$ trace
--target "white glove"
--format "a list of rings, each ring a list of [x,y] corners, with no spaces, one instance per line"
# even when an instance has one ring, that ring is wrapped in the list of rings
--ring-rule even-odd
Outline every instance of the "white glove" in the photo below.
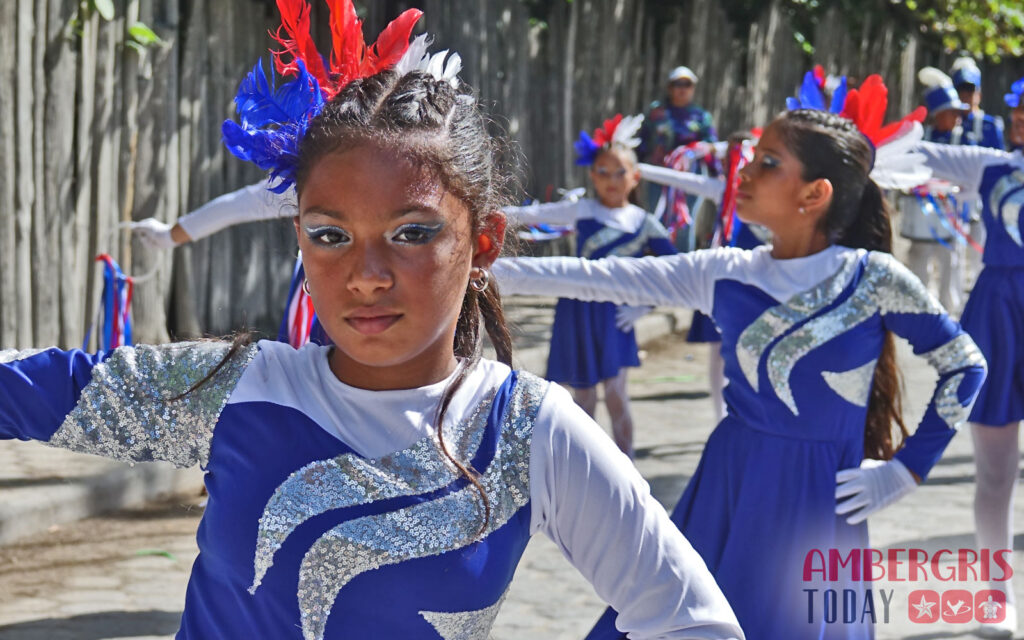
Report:
[[[171,234],[172,225],[163,222],[154,218],[148,218],[143,220],[131,223],[131,228],[138,236],[141,241],[150,248],[157,249],[170,249],[176,247],[177,243],[172,239]]]
[[[859,468],[851,468],[838,471],[836,475],[837,486],[835,493],[837,504],[835,510],[836,515],[848,515],[846,521],[850,524],[856,524],[863,521],[871,514],[891,504],[917,488],[917,483],[913,476],[903,463],[896,459],[885,461],[864,459]],[[849,497],[843,503],[838,500]]]
[[[616,326],[620,331],[627,332],[632,330],[636,321],[653,310],[653,307],[647,306],[639,306],[621,305],[617,307],[615,319]]]

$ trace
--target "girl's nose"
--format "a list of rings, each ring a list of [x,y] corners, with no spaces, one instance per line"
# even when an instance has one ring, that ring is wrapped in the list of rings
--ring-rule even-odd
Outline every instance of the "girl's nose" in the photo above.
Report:
[[[350,272],[348,286],[350,291],[366,295],[389,289],[394,283],[393,275],[384,249],[361,244],[363,245],[352,247],[350,257],[353,261]]]

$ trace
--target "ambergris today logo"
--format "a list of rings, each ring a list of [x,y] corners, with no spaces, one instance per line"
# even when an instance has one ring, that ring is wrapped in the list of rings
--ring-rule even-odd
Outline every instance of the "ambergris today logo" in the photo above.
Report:
[[[942,549],[930,552],[923,549],[910,548],[876,549],[853,549],[812,549],[805,556],[803,565],[808,623],[823,621],[829,624],[845,624],[886,623],[890,621],[895,590],[875,588],[870,585],[883,580],[893,583],[945,583],[946,589],[913,589],[906,600],[910,622],[922,624],[939,622],[952,623],[998,623],[1005,619],[1006,595],[995,588],[972,591],[957,583],[979,582],[986,583],[1008,581],[1013,575],[1011,549]]]

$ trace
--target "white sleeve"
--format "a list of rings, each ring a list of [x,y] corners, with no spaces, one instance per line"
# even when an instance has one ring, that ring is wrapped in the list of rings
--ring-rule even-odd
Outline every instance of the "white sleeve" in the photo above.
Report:
[[[293,216],[297,214],[297,207],[294,188],[280,194],[267,190],[267,179],[223,195],[205,204],[199,208],[179,218],[177,222],[193,240],[199,240],[234,225],[249,222]]]
[[[933,171],[934,177],[950,181],[971,192],[978,192],[985,167],[994,163],[1012,161],[1013,155],[1001,150],[978,146],[958,145],[922,142],[914,149],[925,155],[927,164]]]
[[[532,258],[503,258],[494,263],[492,270],[504,294],[552,296],[591,301],[605,301],[636,306],[673,306],[691,308],[710,313],[713,300],[714,284],[713,268],[723,252],[733,249],[712,249],[668,256],[635,258],[611,257],[598,260],[564,257]]]
[[[530,205],[517,207],[510,206],[501,208],[509,222],[514,225],[550,224],[565,225],[572,225],[579,219],[586,216],[586,198],[576,200],[565,200],[547,203],[535,203]]]
[[[716,203],[720,203],[724,192],[724,181],[719,179],[690,172],[677,171],[666,167],[661,167],[640,162],[638,166],[642,178],[648,181],[678,189],[690,194],[702,197],[711,200]]]
[[[619,613],[615,626],[632,639],[740,639],[744,637],[730,606],[701,558],[668,517],[628,458],[621,453],[595,422],[573,402],[566,389],[551,384],[537,415],[531,448],[531,532],[542,531],[560,548],[567,559],[589,580],[598,595]]]

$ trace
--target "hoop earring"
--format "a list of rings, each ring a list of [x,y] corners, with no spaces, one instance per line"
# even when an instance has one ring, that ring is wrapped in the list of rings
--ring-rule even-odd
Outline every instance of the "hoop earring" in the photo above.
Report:
[[[484,291],[488,288],[490,275],[486,269],[482,268],[477,268],[479,272],[479,276],[470,279],[469,284],[472,289],[477,292],[480,293]]]
[[[307,296],[311,296],[311,292],[309,286],[309,282],[307,278],[304,278],[302,285],[303,290]]]

